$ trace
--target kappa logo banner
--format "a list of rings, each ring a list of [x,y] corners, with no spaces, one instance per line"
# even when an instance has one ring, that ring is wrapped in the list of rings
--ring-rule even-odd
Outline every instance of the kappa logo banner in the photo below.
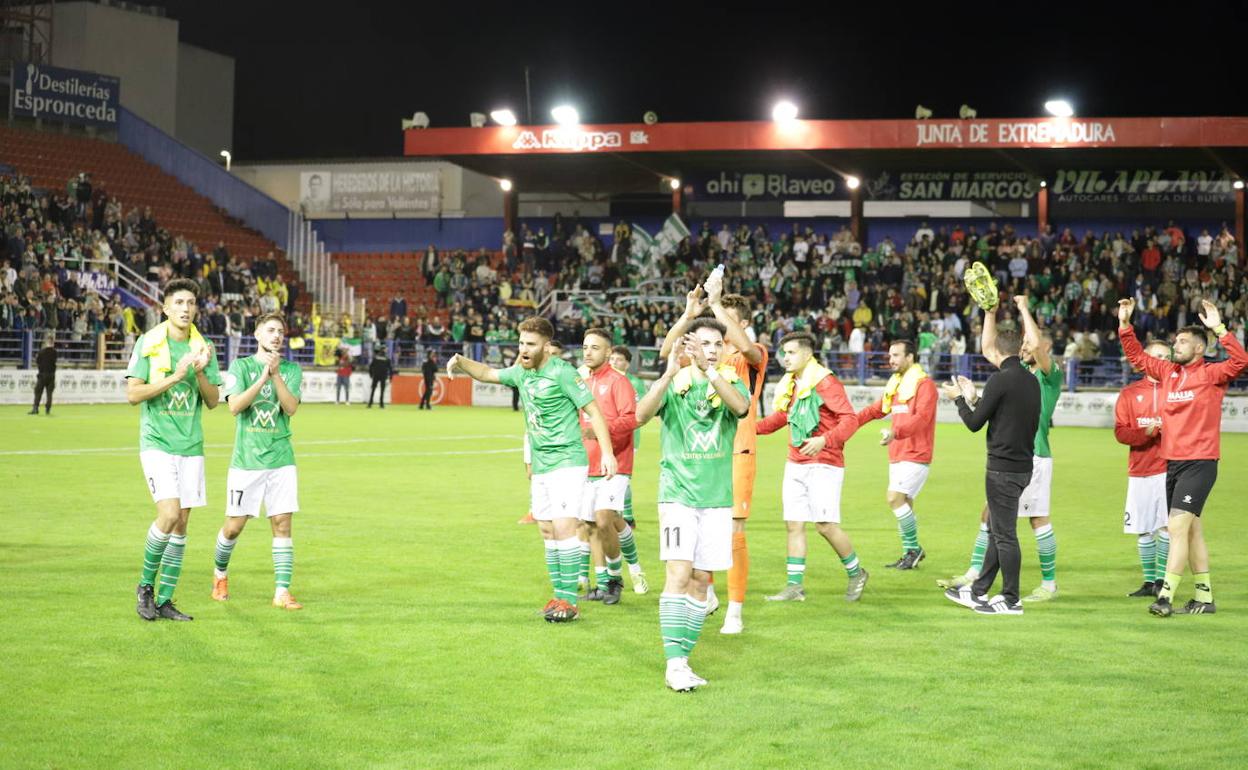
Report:
[[[530,130],[523,130],[512,144],[514,150],[547,150],[596,151],[604,149],[619,148],[623,146],[621,131],[589,131],[577,129],[548,129],[540,131],[540,135]]]

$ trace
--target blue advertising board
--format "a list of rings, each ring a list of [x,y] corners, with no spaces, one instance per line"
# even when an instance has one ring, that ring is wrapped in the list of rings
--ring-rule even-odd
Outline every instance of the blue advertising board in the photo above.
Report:
[[[15,62],[13,66],[11,107],[13,115],[74,124],[115,127],[118,120],[120,81],[117,77],[26,62]]]

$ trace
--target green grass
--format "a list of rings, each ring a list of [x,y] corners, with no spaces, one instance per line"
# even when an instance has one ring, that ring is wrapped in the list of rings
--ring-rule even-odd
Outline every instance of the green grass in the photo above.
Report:
[[[844,574],[833,554],[812,532],[806,604],[769,606],[761,598],[784,583],[784,541],[778,506],[784,439],[764,438],[750,536],[752,566],[745,635],[718,635],[719,617],[710,619],[692,660],[711,685],[687,696],[666,691],[657,624],[656,493],[657,425],[647,428],[634,481],[642,558],[656,590],[612,608],[591,605],[575,625],[547,625],[535,616],[549,591],[536,529],[514,524],[527,508],[518,416],[504,410],[306,406],[295,419],[303,511],[295,517],[295,594],[308,609],[290,614],[270,608],[272,577],[267,524],[253,522],[235,550],[228,604],[209,600],[213,541],[222,516],[232,423],[224,409],[207,414],[209,507],[194,511],[178,601],[194,623],[143,623],[133,613],[133,591],[153,507],[138,469],[136,411],[123,406],[60,406],[51,420],[0,407],[0,582],[5,598],[0,614],[0,767],[585,767],[594,768],[814,766],[960,768],[1244,767],[1248,685],[1244,499],[1248,436],[1225,435],[1221,478],[1205,515],[1220,615],[1157,620],[1126,593],[1141,582],[1132,538],[1121,533],[1126,454],[1107,430],[1057,429],[1054,505],[1061,597],[1018,618],[978,618],[941,598],[933,578],[964,570],[982,503],[983,437],[942,424],[933,474],[916,507],[928,559],[915,574],[883,570],[900,549],[893,518],[883,503],[887,459],[866,430],[850,443],[843,505],[847,530],[873,576],[860,605],[843,601]],[[1024,591],[1039,582],[1033,539],[1023,526]]]

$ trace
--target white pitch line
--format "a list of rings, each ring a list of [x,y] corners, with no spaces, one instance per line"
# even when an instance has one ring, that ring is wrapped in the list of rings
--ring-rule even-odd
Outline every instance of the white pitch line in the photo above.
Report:
[[[482,439],[520,439],[521,436],[513,434],[483,434],[479,435],[434,436],[412,436],[393,438],[367,438],[294,441],[295,447],[320,445],[343,445],[373,443],[395,443],[407,441],[462,441]],[[137,445],[127,446],[62,449],[20,450],[0,451],[0,456],[47,456],[99,454],[126,454],[137,453]],[[204,444],[205,448],[221,449],[233,447],[233,443]],[[451,452],[431,452],[430,454],[448,454]],[[518,449],[502,451],[521,451]]]

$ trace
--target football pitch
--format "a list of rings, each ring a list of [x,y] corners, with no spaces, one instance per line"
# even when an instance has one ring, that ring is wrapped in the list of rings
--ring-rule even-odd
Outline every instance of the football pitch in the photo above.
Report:
[[[1126,452],[1107,430],[1056,428],[1053,504],[1060,596],[1017,617],[979,617],[943,599],[933,580],[965,570],[983,500],[984,438],[955,425],[939,425],[932,477],[915,505],[927,559],[915,573],[883,569],[901,550],[894,520],[884,501],[887,456],[869,425],[848,444],[843,521],[871,578],[860,604],[844,602],[844,570],[812,529],[805,604],[769,604],[762,598],[784,584],[784,536],[779,497],[785,438],[763,437],[749,539],[752,568],[742,636],[720,636],[721,613],[709,618],[691,662],[711,684],[689,695],[666,690],[656,607],[664,570],[656,558],[657,421],[645,430],[633,482],[639,550],[653,589],[611,608],[591,603],[575,624],[546,624],[536,614],[550,594],[537,528],[515,524],[528,508],[519,415],[500,409],[390,407],[384,410],[309,404],[293,420],[302,511],[294,517],[294,593],[307,609],[287,613],[270,606],[273,582],[268,525],[252,522],[233,553],[229,603],[210,600],[213,543],[222,519],[233,422],[224,406],[205,415],[209,507],[193,511],[177,603],[195,622],[142,622],[133,611],[145,531],[155,514],[136,457],[138,410],[124,406],[57,406],[52,418],[26,416],[24,407],[0,407],[0,583],[3,587],[0,767],[584,767],[588,768],[841,766],[870,768],[1244,767],[1248,729],[1248,533],[1242,513],[1248,493],[1248,436],[1225,434],[1219,480],[1205,514],[1219,615],[1156,619],[1146,612],[1148,600],[1124,597],[1142,582],[1133,537],[1122,534]],[[1033,539],[1026,524],[1020,526],[1024,594],[1040,582]],[[1177,594],[1181,603],[1192,595],[1189,575]]]

